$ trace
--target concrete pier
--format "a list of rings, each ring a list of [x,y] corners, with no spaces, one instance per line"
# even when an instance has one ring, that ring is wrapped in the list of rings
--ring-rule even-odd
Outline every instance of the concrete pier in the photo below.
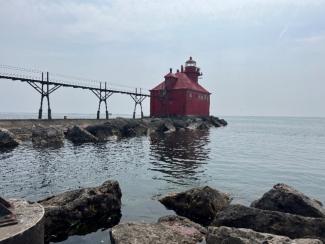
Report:
[[[9,198],[9,202],[14,206],[15,212],[18,222],[17,224],[8,226],[0,227],[0,244],[44,244],[44,208],[40,204],[36,203],[31,204],[24,200],[10,199]]]
[[[56,119],[48,120],[28,119],[7,119],[3,120],[0,120],[0,128],[8,129],[18,137],[18,139],[23,140],[30,139],[31,137],[32,131],[32,127],[36,125],[47,127],[52,126],[50,127],[55,127],[63,129],[64,131],[69,127],[71,127],[75,125],[84,126],[92,125],[102,123],[104,123],[108,120],[100,119],[101,120],[95,119]]]

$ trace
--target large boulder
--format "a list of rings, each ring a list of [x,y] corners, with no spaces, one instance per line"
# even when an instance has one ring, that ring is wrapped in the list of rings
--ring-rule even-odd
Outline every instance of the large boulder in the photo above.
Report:
[[[61,194],[47,198],[38,202],[45,207],[45,239],[47,242],[52,241],[60,241],[65,240],[68,236],[78,234],[84,234],[96,231],[100,228],[106,228],[111,227],[117,224],[121,217],[121,191],[117,181],[106,181],[101,186],[97,187],[86,188],[65,192]]]
[[[125,124],[120,128],[121,134],[121,136],[127,137],[138,136],[142,136],[147,135],[148,128],[145,123],[144,123],[140,120],[128,120],[126,124]]]
[[[186,128],[186,129],[191,130],[195,130],[199,128],[201,126],[202,122],[193,122],[195,123],[190,123]]]
[[[260,209],[277,211],[295,214],[310,217],[325,217],[325,210],[322,205],[321,201],[314,200],[293,188],[285,184],[275,184],[271,190],[267,192],[259,199],[255,201],[251,204],[251,207],[259,208]]]
[[[193,222],[187,218],[181,216],[173,215],[167,215],[169,216],[160,217],[157,222],[168,227],[173,229],[183,235],[189,236],[195,240],[200,242],[207,233],[207,229],[204,227],[194,222]]]
[[[172,193],[159,199],[160,202],[166,207],[175,211],[179,215],[184,216],[190,219],[195,222],[199,223],[203,225],[209,225],[219,211],[230,205],[231,199],[228,194],[219,191],[209,187],[208,185],[204,187],[195,188],[179,193]]]
[[[177,118],[173,119],[173,122],[174,126],[177,130],[181,130],[186,128],[188,125],[187,120],[183,118]]]
[[[102,141],[104,141],[108,139],[113,136],[122,136],[122,132],[124,125],[125,127],[128,123],[128,119],[119,118],[115,118],[117,119],[112,119],[107,121],[104,123],[87,126],[85,129],[98,138]]]
[[[66,137],[70,140],[75,143],[81,143],[94,142],[98,142],[99,139],[86,130],[82,128],[79,126],[73,126],[73,127],[68,129],[67,132]]]
[[[108,139],[113,136],[120,136],[120,128],[115,126],[115,125],[110,122],[106,122],[106,123],[94,125],[87,126],[85,129],[100,140],[100,141],[104,141]]]
[[[226,121],[223,119],[219,119],[218,117],[210,116],[211,117],[207,117],[206,120],[210,122],[210,123],[216,127],[222,127],[227,126],[227,121]]]
[[[32,131],[32,141],[34,145],[39,146],[60,146],[64,144],[64,134],[62,129],[57,128],[53,127],[33,126]]]
[[[257,232],[249,229],[239,228],[235,228],[222,226],[220,227],[208,227],[208,233],[206,239],[206,244],[224,244],[228,243],[239,244],[259,244],[263,243],[272,244],[322,244],[323,242],[317,239],[295,239],[293,240],[285,236],[282,236],[265,233]]]
[[[325,240],[325,218],[313,218],[274,211],[257,209],[240,205],[231,205],[218,213],[215,219],[211,224],[213,226],[224,226],[240,228],[246,228],[255,230],[255,231],[287,236],[294,239],[297,238],[312,238],[319,239],[323,241]]]
[[[0,149],[3,148],[12,148],[18,146],[21,142],[15,137],[13,133],[12,133],[6,129],[4,129],[0,128]]]
[[[150,224],[146,223],[137,223],[133,222],[120,224],[112,228],[111,233],[111,239],[112,243],[117,244],[132,244],[136,243],[147,244],[177,244],[195,244],[203,240],[206,233],[206,229],[196,224],[185,218],[180,217],[176,216],[167,216],[159,219],[157,223]]]
[[[176,130],[176,129],[172,120],[170,119],[164,119],[163,118],[162,123],[159,124],[156,130],[157,131],[161,133],[168,133],[175,132]]]
[[[102,124],[92,125],[86,127],[87,132],[88,131],[96,137],[100,139],[98,140],[104,141],[108,139],[113,136],[124,137],[138,136],[147,135],[147,131],[148,129],[145,123],[144,123],[140,120],[127,119],[121,118],[116,118],[118,119],[113,119],[106,122]]]

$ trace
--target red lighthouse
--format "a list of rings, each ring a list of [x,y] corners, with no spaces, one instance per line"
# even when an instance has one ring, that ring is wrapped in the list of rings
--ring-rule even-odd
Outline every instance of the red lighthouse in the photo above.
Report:
[[[151,95],[150,106],[150,113],[151,117],[180,116],[209,116],[210,97],[210,93],[198,83],[198,79],[202,74],[194,61],[191,56],[185,64],[185,69],[181,65],[181,70],[173,73],[171,68],[169,73],[164,76],[165,80],[150,91]]]

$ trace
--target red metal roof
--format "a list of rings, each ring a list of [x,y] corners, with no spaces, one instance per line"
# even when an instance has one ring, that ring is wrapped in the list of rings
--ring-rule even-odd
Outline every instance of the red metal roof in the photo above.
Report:
[[[163,77],[167,78],[171,78],[169,77],[173,78],[177,78],[177,76],[176,75],[172,73],[169,73]]]
[[[210,94],[208,91],[199,84],[190,80],[190,79],[186,74],[181,72],[178,72],[174,74],[177,78],[177,80],[171,88],[171,89],[175,90],[180,89],[186,89],[196,91],[203,93]],[[165,85],[165,81],[164,81],[150,91],[157,90],[163,90]],[[165,76],[170,75],[170,73]]]

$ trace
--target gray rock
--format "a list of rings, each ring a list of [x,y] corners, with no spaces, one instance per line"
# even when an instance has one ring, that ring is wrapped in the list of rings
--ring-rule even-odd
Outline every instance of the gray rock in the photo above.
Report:
[[[186,129],[191,130],[197,130],[201,125],[202,127],[202,123],[204,122],[193,122],[189,123],[189,124],[186,128]]]
[[[175,119],[173,119],[173,123],[176,129],[176,130],[180,130],[185,129],[188,125],[186,120],[177,118]]]
[[[175,230],[179,232],[184,235],[188,235],[192,238],[197,241],[201,241],[203,238],[207,233],[207,229],[199,224],[193,222],[187,218],[181,216],[173,215],[167,215],[169,216],[165,216],[158,219],[158,223],[162,224]]]
[[[325,218],[313,218],[274,211],[264,210],[238,205],[231,205],[218,213],[215,219],[211,224],[211,226],[224,226],[240,228],[246,228],[255,230],[255,231],[287,236],[293,239],[298,238],[312,238],[319,239],[323,241],[325,240]]]
[[[101,141],[104,141],[111,137],[115,134],[117,134],[117,131],[114,131],[114,127],[113,129],[110,124],[104,123],[105,124],[91,125],[86,127],[85,129]]]
[[[78,234],[84,234],[96,231],[100,228],[107,228],[113,226],[119,222],[121,215],[121,191],[117,181],[106,181],[100,186],[69,191],[64,193],[41,200],[39,203],[43,205],[45,209],[45,239],[47,242],[52,241],[60,241],[65,240],[68,236]]]
[[[120,129],[121,131],[121,135],[125,137],[140,136],[142,136],[147,135],[148,131],[148,129],[147,125],[140,120],[128,120],[128,122]]]
[[[186,128],[191,130],[202,129],[207,129],[215,125],[209,117],[204,119],[197,117],[176,117],[174,118],[153,118],[137,119],[135,120],[131,119],[119,118],[110,120],[102,124],[87,126],[86,130],[99,139],[99,140],[104,141],[113,136],[124,137],[136,136],[140,136],[147,135],[153,133],[170,133],[174,132],[178,130],[182,130]],[[219,119],[217,120],[221,123]]]
[[[322,206],[321,202],[311,199],[307,196],[293,188],[287,185],[283,184],[275,184],[271,190],[266,193],[259,199],[255,201],[251,204],[251,207],[259,208],[260,209],[277,211],[295,214],[304,216],[309,217],[325,217],[325,210]]]
[[[86,127],[86,130],[96,137],[100,139],[98,140],[104,141],[108,139],[113,136],[124,137],[138,136],[147,135],[148,128],[146,124],[140,120],[127,119],[121,118],[116,118],[118,119],[113,119],[108,121],[103,124],[93,125]]]
[[[162,118],[152,118],[148,119],[144,119],[143,121],[147,124],[148,128],[152,131],[156,131],[158,132],[161,127],[164,123],[164,119]]]
[[[32,129],[32,141],[34,145],[43,147],[44,146],[60,146],[64,144],[64,134],[62,129],[51,127],[34,126]]]
[[[324,242],[316,239],[295,239],[293,240],[285,236],[282,236],[265,233],[256,232],[250,229],[236,228],[222,226],[220,227],[208,227],[208,233],[206,239],[206,244],[224,244],[228,243],[239,244],[260,244],[264,243],[271,244],[321,244]]]
[[[211,126],[212,128],[212,124],[208,123],[207,121],[203,121],[199,126],[198,129],[203,130],[209,129]]]
[[[150,224],[146,223],[126,223],[120,224],[112,228],[111,233],[111,237],[112,243],[117,244],[136,244],[134,243],[149,244],[195,244],[203,240],[206,233],[206,229],[196,224],[185,218],[180,217],[176,216],[167,216],[159,219],[157,223]]]
[[[21,142],[15,137],[13,133],[12,133],[6,129],[4,129],[0,128],[0,148],[12,148],[18,146]]]
[[[165,120],[163,124],[162,124],[158,130],[159,131],[166,133],[168,133],[175,132],[176,130],[176,129],[172,121],[170,120]]]
[[[126,125],[127,122],[125,120],[121,119],[115,119],[113,120],[109,120],[109,121],[102,124],[92,125],[89,126],[85,128],[85,129],[96,137],[101,141],[104,141],[109,139],[110,137],[115,136],[121,136],[121,131],[124,125]]]
[[[66,136],[68,139],[75,143],[79,143],[94,142],[98,142],[99,140],[99,139],[86,130],[82,128],[79,126],[73,126],[73,127],[68,129]]]
[[[227,126],[227,122],[223,119],[219,119],[218,117],[210,116],[208,119],[210,122],[211,123],[216,127],[220,127]]]
[[[190,219],[195,222],[199,223],[203,225],[208,225],[214,218],[217,213],[229,205],[231,201],[231,199],[228,194],[219,191],[211,188],[208,186],[204,186],[206,187],[195,188],[179,193],[172,193],[159,199],[160,202],[166,207],[175,211],[179,215],[184,216]]]

